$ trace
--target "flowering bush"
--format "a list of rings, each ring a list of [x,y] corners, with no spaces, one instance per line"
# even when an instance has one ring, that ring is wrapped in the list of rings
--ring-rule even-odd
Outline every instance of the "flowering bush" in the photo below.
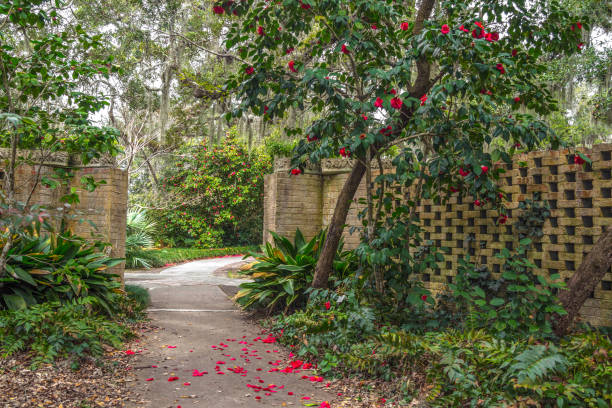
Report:
[[[195,246],[205,248],[256,243],[261,241],[263,205],[263,176],[271,169],[271,160],[267,155],[258,151],[251,152],[230,133],[221,145],[210,148],[203,144],[187,147],[176,164],[176,172],[165,179],[163,186],[171,209],[158,211],[161,240],[172,245],[183,246]]]

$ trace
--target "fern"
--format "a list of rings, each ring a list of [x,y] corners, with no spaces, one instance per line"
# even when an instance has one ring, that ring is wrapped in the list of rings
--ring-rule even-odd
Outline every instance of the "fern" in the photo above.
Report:
[[[564,372],[568,365],[567,359],[553,346],[547,347],[543,345],[531,346],[519,355],[514,360],[514,364],[510,365],[506,379],[511,379],[515,378],[518,384],[533,384],[544,380],[552,374]]]

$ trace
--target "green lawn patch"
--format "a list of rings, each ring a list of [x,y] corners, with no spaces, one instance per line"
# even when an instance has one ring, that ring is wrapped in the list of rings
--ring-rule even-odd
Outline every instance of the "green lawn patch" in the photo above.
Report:
[[[258,246],[242,246],[240,247],[214,248],[203,249],[197,248],[172,248],[150,249],[142,249],[133,255],[146,260],[151,267],[160,267],[191,260],[246,254],[250,251],[258,251]]]

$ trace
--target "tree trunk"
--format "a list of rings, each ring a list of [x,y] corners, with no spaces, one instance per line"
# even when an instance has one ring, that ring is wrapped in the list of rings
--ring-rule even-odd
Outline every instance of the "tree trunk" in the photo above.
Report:
[[[569,332],[579,311],[589,296],[595,289],[612,266],[612,227],[608,227],[594,246],[567,284],[567,290],[563,291],[559,296],[560,302],[567,312],[567,314],[556,319],[554,323],[554,327],[555,333],[559,336],[564,336]]]
[[[316,266],[312,286],[316,288],[323,288],[327,287],[329,277],[331,273],[334,259],[337,251],[350,205],[362,179],[366,169],[362,162],[356,161],[339,195],[322,250]]]

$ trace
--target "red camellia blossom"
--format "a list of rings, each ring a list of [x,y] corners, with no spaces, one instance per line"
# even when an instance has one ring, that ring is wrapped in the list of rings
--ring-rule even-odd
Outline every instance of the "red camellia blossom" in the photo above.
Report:
[[[407,22],[402,22],[400,26],[401,30],[403,31],[407,31],[409,28],[409,23]]]
[[[327,310],[329,310],[331,306],[330,302],[328,300],[325,304],[326,311]]]
[[[350,153],[346,147],[342,147],[339,151],[339,154],[344,157],[346,157],[350,156]]]
[[[482,204],[478,199],[474,201],[474,205],[478,207],[482,205]]]
[[[292,175],[297,175],[301,174],[301,170],[296,168],[297,169],[292,169],[291,172]]]
[[[378,28],[376,24],[371,24],[371,29],[375,30],[379,29]]]
[[[177,380],[180,378],[176,376],[173,376],[168,378],[168,382],[172,382]]]
[[[585,163],[585,160],[581,157],[582,156],[576,155],[574,157],[574,163],[577,164],[581,165]]]
[[[134,355],[135,353],[134,351],[130,350],[126,350],[125,353],[127,355]]]
[[[458,191],[458,189],[455,189],[457,188],[451,186],[450,189],[451,192],[454,193]]]
[[[512,57],[515,57],[518,53],[519,52],[515,49],[513,49],[511,53]]]
[[[291,47],[287,49],[286,52],[287,55],[292,53],[294,50],[294,49],[295,48]]]
[[[347,47],[346,44],[343,44],[341,48],[341,52],[348,55],[349,53],[350,55],[350,52]]]
[[[519,98],[518,96],[514,98],[514,102],[517,103],[519,103],[521,99],[520,100],[520,96]]]
[[[254,73],[254,68],[251,66],[250,66],[245,69],[246,74],[250,75]]]
[[[213,6],[213,10],[214,14],[223,15],[225,11],[223,7],[219,6]]]
[[[484,27],[481,22],[477,21],[475,21],[474,24],[481,29],[484,29]]]
[[[395,89],[391,89],[391,91],[389,91],[390,94],[395,95],[397,94],[397,91]]]
[[[296,68],[295,67],[295,62],[294,60],[290,60],[288,63],[289,68],[292,72],[296,73],[298,72]]]
[[[319,407],[320,408],[331,408],[330,404],[326,401],[324,401],[324,403],[323,401]]]
[[[267,113],[269,109],[270,108],[266,105],[265,107],[264,105],[264,114],[268,114]]]
[[[261,36],[265,35],[264,34],[264,30],[262,26],[259,26],[257,29],[257,33]]]
[[[422,295],[421,298],[422,301],[426,301],[427,299],[427,295]]]
[[[368,117],[365,115],[363,114],[361,115],[364,121],[367,121]]]
[[[504,67],[503,64],[499,63],[497,65],[496,63],[496,68],[501,74],[505,74],[505,72],[506,72]]]
[[[579,47],[577,48],[581,50],[584,46],[584,43],[580,42],[582,43],[579,43],[577,47]]]
[[[305,10],[307,10],[311,8],[312,7],[308,4],[303,3],[301,0],[298,2],[300,3],[300,7]]]
[[[420,104],[421,106],[425,105],[426,102],[428,98],[427,95],[423,95],[420,99],[421,103]]]
[[[461,167],[459,170],[459,174],[463,177],[467,177],[465,176],[469,175],[470,171],[469,170],[465,170]]]
[[[396,97],[394,98],[392,98],[390,102],[391,106],[395,109],[401,109],[403,102],[400,98]]]
[[[318,140],[317,136],[313,136],[307,135],[307,138],[308,142],[312,142]]]
[[[359,138],[362,140],[366,138],[366,134],[365,133],[361,133]]]
[[[443,24],[441,28],[441,33],[446,35],[447,34],[450,32],[450,29],[448,25],[447,24]]]
[[[488,172],[489,168],[488,166],[483,165],[482,167],[481,165],[482,174],[486,174]]]
[[[464,25],[461,25],[459,28],[460,31],[467,33],[469,33],[469,29],[465,28]]]
[[[485,37],[485,33],[484,30],[482,30],[474,29],[472,32],[472,37],[478,39],[484,38]]]
[[[499,221],[498,219],[499,224],[505,224],[507,222],[508,216],[504,214],[500,216]]]
[[[377,97],[375,103],[374,101],[374,106],[378,108],[382,107],[383,103],[383,100],[379,97]]]
[[[576,25],[578,29],[582,29],[582,24],[579,22],[577,22]]]

